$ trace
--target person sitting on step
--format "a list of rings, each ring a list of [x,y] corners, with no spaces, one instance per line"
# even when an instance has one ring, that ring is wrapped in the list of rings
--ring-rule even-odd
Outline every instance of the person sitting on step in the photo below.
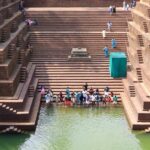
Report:
[[[118,98],[115,94],[113,97],[113,104],[117,104],[118,102]]]
[[[110,96],[109,95],[109,87],[106,86],[104,90],[104,97]]]

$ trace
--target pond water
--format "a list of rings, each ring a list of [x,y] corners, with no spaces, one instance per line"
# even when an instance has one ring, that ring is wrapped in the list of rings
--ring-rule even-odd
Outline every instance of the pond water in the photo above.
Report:
[[[141,131],[137,132],[132,132],[129,127],[124,114],[123,108],[119,107],[115,107],[83,108],[76,108],[58,107],[60,106],[54,107],[50,107],[42,106],[41,109],[37,128],[35,132],[28,135],[14,135],[10,134],[6,135],[0,135],[0,150],[61,150],[150,150],[150,134],[145,134]]]

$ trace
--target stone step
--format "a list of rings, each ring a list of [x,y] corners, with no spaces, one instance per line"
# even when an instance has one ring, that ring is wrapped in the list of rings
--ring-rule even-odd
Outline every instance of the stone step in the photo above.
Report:
[[[95,83],[99,83],[97,82],[102,83],[106,83],[105,79],[104,81],[102,77],[101,79],[99,78],[100,79],[95,79],[94,81],[88,77],[87,79],[83,79],[82,78],[76,79],[69,79],[71,78],[67,79],[61,78],[57,79],[53,78],[55,79],[39,79],[39,84],[42,83],[79,83],[77,82],[84,84],[85,82],[85,80],[88,80],[86,81],[90,84]],[[111,82],[112,83],[118,83],[122,84],[121,81],[122,80],[117,79],[119,80],[115,79],[109,79],[108,78],[107,83]]]
[[[142,130],[147,128],[150,127],[150,122],[137,122],[137,119],[135,118],[137,118],[135,113],[134,112],[133,108],[131,106],[131,102],[130,104],[129,98],[125,93],[121,93],[121,97],[124,107],[127,118],[132,129],[137,130]]]
[[[37,93],[35,99],[36,102],[33,107],[30,118],[29,119],[29,120],[21,122],[14,121],[10,122],[0,122],[0,130],[1,130],[5,128],[3,127],[14,126],[22,130],[35,130],[35,129],[37,122],[38,112],[39,112],[41,96],[40,93]]]
[[[63,89],[60,88],[58,89],[53,89],[54,96],[55,94],[59,94],[60,90],[63,94],[65,94],[66,88],[61,88]],[[111,91],[115,94],[120,97],[119,95],[120,95],[121,92],[122,94],[123,90],[119,90],[111,88],[113,89],[109,90]],[[82,87],[77,89],[76,88],[72,88],[71,87],[70,92],[78,91],[82,91],[84,89]],[[100,93],[104,93],[104,88],[102,87],[103,88],[98,88]],[[38,91],[40,92],[41,91],[41,87],[39,85]],[[46,91],[51,87],[49,86],[50,87],[45,87]],[[96,88],[95,86],[94,88]]]
[[[68,86],[68,83],[70,87],[71,86],[84,86],[82,85],[86,82],[83,83],[81,82],[77,83],[79,82],[71,82],[67,83],[69,82],[64,81],[60,82],[52,82],[46,81],[48,82],[42,82],[40,81],[38,85],[43,85],[47,86],[45,85],[58,86]],[[108,81],[107,83],[105,82],[94,82],[90,83],[88,82],[90,87],[91,85],[92,87],[95,86],[106,86],[106,83],[108,85],[109,83],[109,86],[122,86],[124,85],[120,82],[117,83],[115,82]]]
[[[45,83],[41,85],[44,86],[47,90],[47,88],[51,88],[52,90],[56,89],[54,90],[58,89],[56,90],[63,89],[67,89],[65,88],[69,86],[70,89],[78,89],[77,92],[80,88],[81,91],[83,87],[83,85],[69,85],[71,84],[61,85],[57,84],[55,85],[51,85],[49,84],[45,85]],[[119,91],[123,91],[123,86],[121,85],[109,85],[111,86],[108,85],[110,88],[119,92]],[[105,88],[107,84],[102,84],[104,85],[93,85],[92,87],[96,88],[103,89]],[[40,87],[42,86],[40,85],[39,85]]]

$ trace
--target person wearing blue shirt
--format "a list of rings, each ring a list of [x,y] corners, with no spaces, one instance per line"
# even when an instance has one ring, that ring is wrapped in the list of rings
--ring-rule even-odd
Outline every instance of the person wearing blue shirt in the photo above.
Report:
[[[70,100],[71,98],[70,90],[68,86],[66,89],[66,96],[67,100]]]
[[[112,44],[112,48],[116,48],[117,44],[116,40],[114,39],[112,39],[111,44]]]
[[[104,50],[104,54],[106,58],[107,57],[109,56],[109,50],[107,46],[105,46],[103,50]]]

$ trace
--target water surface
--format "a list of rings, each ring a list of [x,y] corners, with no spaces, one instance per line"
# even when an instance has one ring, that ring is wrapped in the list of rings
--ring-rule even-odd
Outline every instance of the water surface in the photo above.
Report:
[[[55,107],[42,107],[40,113],[38,124],[37,128],[35,132],[28,135],[0,135],[0,150],[60,150],[150,150],[150,134],[145,134],[140,131],[138,132],[132,132],[129,127],[123,112],[123,108],[114,107],[98,108],[77,108]]]

